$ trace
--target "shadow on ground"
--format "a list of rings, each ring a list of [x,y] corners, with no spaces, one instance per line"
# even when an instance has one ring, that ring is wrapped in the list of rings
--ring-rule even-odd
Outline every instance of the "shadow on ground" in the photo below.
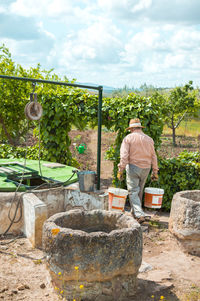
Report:
[[[169,283],[164,284],[160,284],[154,281],[141,279],[139,277],[138,282],[138,289],[136,294],[131,301],[153,301],[164,300],[177,301],[181,300],[173,293],[173,284],[167,284]]]

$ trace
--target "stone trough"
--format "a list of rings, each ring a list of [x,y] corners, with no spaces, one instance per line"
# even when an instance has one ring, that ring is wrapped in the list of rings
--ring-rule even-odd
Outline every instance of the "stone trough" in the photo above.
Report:
[[[142,231],[140,225],[130,216],[118,212],[102,210],[95,210],[87,211],[76,209],[65,212],[58,213],[49,218],[44,224],[43,231],[43,248],[47,255],[47,263],[54,285],[58,288],[58,292],[64,296],[67,300],[71,300],[75,299],[99,301],[114,300],[129,300],[136,292],[138,270],[141,264],[142,258]]]
[[[194,190],[190,191],[182,191],[175,194],[173,198],[172,203],[169,222],[169,229],[176,238],[185,251],[193,255],[200,256],[200,190]]]

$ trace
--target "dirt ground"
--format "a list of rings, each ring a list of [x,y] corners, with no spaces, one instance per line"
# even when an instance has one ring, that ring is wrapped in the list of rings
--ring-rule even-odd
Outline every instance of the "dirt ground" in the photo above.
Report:
[[[158,210],[148,212],[152,217],[150,224],[143,224],[143,260],[138,277],[138,289],[135,298],[131,300],[137,301],[160,300],[173,301],[177,300],[186,301],[200,301],[200,257],[194,256],[184,253],[180,246],[168,230],[168,226],[169,214]],[[60,299],[51,283],[48,271],[46,268],[44,255],[41,249],[33,249],[30,243],[26,238],[10,236],[0,240],[0,300],[25,300],[36,301],[40,300],[45,301],[56,301]],[[83,133],[76,131],[71,131],[72,144],[71,149],[80,165],[82,169],[88,169],[96,171],[97,141],[97,135],[95,131],[88,131]],[[105,160],[104,155],[107,148],[114,140],[114,134],[102,132],[102,154],[101,177],[101,188],[106,189],[112,182],[112,163]],[[84,143],[88,146],[86,152],[82,155],[78,153],[73,142],[77,147],[80,143]],[[177,154],[185,148],[182,146],[176,149]],[[167,145],[165,145],[164,153],[165,157],[168,152]],[[198,147],[195,144],[193,151]],[[127,206],[127,210],[125,214],[129,214]]]

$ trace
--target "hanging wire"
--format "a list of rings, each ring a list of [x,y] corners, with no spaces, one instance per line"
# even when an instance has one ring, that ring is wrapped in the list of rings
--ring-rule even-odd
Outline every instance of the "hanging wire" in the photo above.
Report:
[[[39,168],[40,176],[42,177],[41,162],[40,163],[41,157],[41,128],[40,119],[39,122],[39,152],[38,156]]]
[[[13,217],[11,217],[11,211],[16,200],[17,194],[18,191],[22,184],[24,178],[24,174],[26,166],[27,151],[28,143],[28,137],[29,121],[27,121],[27,128],[26,141],[25,156],[24,160],[22,176],[20,180],[19,184],[16,189],[14,195],[12,199],[10,208],[8,213],[8,217],[10,221],[10,225],[8,227],[4,232],[4,233],[0,235],[1,236],[2,236],[6,235],[8,231],[9,231],[11,227],[14,223],[18,223],[21,220],[22,216],[22,205],[21,200],[22,202],[22,198],[20,195],[17,202],[15,210]],[[16,221],[17,211],[18,213],[18,208],[20,209],[20,213],[18,218]]]

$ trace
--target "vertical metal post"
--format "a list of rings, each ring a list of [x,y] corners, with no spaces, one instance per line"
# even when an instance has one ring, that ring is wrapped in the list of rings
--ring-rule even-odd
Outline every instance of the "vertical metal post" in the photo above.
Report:
[[[99,86],[98,107],[98,137],[97,154],[97,190],[100,190],[100,181],[101,163],[101,137],[102,119],[102,95],[103,87],[101,86]]]

